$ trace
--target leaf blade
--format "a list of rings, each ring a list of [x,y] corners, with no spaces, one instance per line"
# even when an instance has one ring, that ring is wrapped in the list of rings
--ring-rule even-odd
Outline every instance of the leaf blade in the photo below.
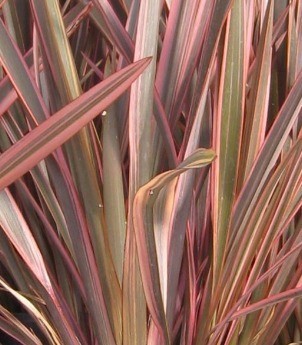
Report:
[[[136,194],[133,206],[133,221],[138,251],[138,255],[146,299],[151,314],[155,323],[165,340],[169,343],[169,334],[168,327],[165,315],[163,302],[160,285],[158,264],[156,250],[153,225],[153,205],[160,191],[164,186],[182,173],[190,169],[196,169],[211,163],[215,157],[215,153],[211,150],[198,149],[174,170],[165,172],[155,177],[149,182],[140,188]]]
[[[71,137],[109,105],[124,92],[149,63],[150,59],[146,59],[134,64],[133,66],[127,67],[93,88],[70,104],[55,114],[29,133],[22,139],[2,154],[0,161],[0,189],[4,188],[26,172]]]

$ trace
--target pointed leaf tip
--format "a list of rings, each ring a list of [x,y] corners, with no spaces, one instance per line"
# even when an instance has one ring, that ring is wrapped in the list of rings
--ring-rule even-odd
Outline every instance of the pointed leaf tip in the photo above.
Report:
[[[57,148],[63,144],[92,120],[123,94],[145,69],[149,64],[152,58],[148,57],[131,64],[107,78],[103,81],[86,92],[72,102],[67,105],[30,132],[0,156],[0,190],[12,183],[50,154]]]

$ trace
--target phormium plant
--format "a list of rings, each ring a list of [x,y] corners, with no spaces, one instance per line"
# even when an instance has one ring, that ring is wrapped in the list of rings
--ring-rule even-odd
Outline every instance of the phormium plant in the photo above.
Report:
[[[302,141],[301,122],[302,100],[302,1],[296,0],[0,0],[0,316],[1,342],[6,344],[123,345],[283,345],[302,343],[302,216]]]

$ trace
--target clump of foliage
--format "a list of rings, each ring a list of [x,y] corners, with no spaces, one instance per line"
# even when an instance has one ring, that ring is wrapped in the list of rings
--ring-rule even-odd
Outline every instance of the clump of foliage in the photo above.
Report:
[[[0,329],[22,344],[185,345],[253,345],[298,343],[302,337],[301,299],[302,293],[302,224],[301,211],[302,145],[301,122],[302,94],[302,2],[298,0],[56,0],[0,0],[0,261]]]

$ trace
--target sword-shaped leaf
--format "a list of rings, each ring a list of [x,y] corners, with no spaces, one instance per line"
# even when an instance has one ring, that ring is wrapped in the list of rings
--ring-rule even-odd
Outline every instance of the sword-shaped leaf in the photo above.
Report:
[[[0,189],[3,189],[36,165],[40,161],[69,139],[88,123],[122,94],[141,73],[149,63],[151,59],[147,58],[127,67],[111,76],[107,79],[94,87],[56,113],[40,125],[34,129],[18,142],[6,151],[0,157]]]

